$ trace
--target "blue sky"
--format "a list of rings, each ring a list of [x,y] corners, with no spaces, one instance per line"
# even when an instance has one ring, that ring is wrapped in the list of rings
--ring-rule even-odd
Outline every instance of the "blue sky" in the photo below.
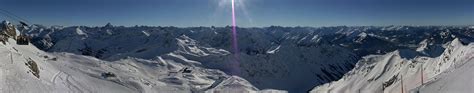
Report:
[[[333,26],[346,25],[350,26],[387,25],[474,25],[474,0],[237,0],[237,25],[247,27],[258,27],[275,25],[286,26]],[[230,0],[129,0],[0,0],[0,9],[9,11],[35,24],[72,26],[70,25],[102,26],[109,22],[115,25],[131,26],[136,25],[171,26],[187,27],[188,26],[225,26],[231,24]],[[4,14],[0,14],[0,19],[8,19]]]

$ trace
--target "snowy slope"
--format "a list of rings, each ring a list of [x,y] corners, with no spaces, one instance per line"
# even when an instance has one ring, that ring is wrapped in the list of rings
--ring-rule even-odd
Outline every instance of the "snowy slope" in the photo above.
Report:
[[[437,26],[386,26],[382,27],[372,26],[348,27],[344,26],[311,28],[313,27],[287,27],[271,26],[273,27],[253,28],[238,28],[238,33],[240,62],[239,69],[241,70],[239,76],[244,78],[257,87],[261,89],[280,89],[298,93],[306,92],[318,85],[340,79],[344,74],[353,69],[355,63],[364,56],[369,55],[379,55],[389,53],[399,49],[419,50],[419,55],[433,57],[437,57],[443,52],[444,48],[438,45],[450,42],[456,37],[460,37],[464,40],[470,41],[474,40],[474,34],[467,27]],[[62,27],[58,26],[52,27],[46,27],[38,25],[34,25],[27,30],[28,35],[33,37],[32,43],[44,51],[53,52],[66,52],[81,55],[91,56],[100,59],[108,61],[118,61],[124,59],[134,58],[150,60],[158,60],[159,58],[168,59],[178,63],[205,68],[218,69],[226,73],[230,72],[233,65],[229,64],[234,60],[230,52],[231,42],[230,27],[188,27],[184,28],[170,27],[157,27],[143,26],[125,27],[108,24],[103,27],[88,27],[82,26]]]
[[[88,27],[44,28],[37,26],[28,31],[28,34],[33,37],[34,44],[49,52],[67,52],[75,54],[91,56],[108,61],[115,61],[130,57],[151,60],[155,60],[159,57],[172,60],[179,63],[200,67],[221,70],[225,72],[230,72],[230,61],[235,60],[229,51],[230,45],[230,28],[207,28],[203,27],[189,28],[159,27]],[[331,45],[320,45],[314,46],[298,44],[299,43],[308,43],[317,41],[306,39],[311,37],[317,39],[317,33],[315,32],[309,36],[306,32],[292,33],[286,34],[282,31],[259,31],[259,29],[247,28],[241,28],[239,32],[239,42],[241,62],[240,68],[241,72],[239,76],[244,78],[259,88],[266,89],[278,89],[287,90],[295,92],[306,92],[316,85],[338,79],[354,65],[357,59],[356,55],[349,50],[339,46]],[[298,28],[302,30],[306,30],[306,28]],[[313,73],[318,75],[308,75]],[[267,51],[274,51],[269,53]]]
[[[465,80],[454,80],[454,78],[459,78],[459,76],[450,74],[457,74],[452,71],[458,71],[457,73],[466,73],[466,76],[472,75],[460,70],[465,69],[469,69],[470,65],[465,64],[472,64],[474,56],[474,43],[465,45],[458,39],[456,39],[451,42],[443,45],[445,49],[442,54],[436,57],[421,56],[421,53],[411,50],[399,50],[382,55],[370,55],[365,57],[359,61],[354,69],[344,75],[343,78],[337,81],[315,87],[311,92],[314,93],[376,93],[386,92],[393,93],[407,92],[422,85],[422,78],[426,86],[421,88],[423,93],[431,93],[438,92],[442,93],[447,92],[467,92],[470,90],[466,87],[473,87],[472,84],[463,84],[465,88],[459,88],[455,85]],[[445,83],[436,83],[445,81],[454,86],[445,85]],[[457,82],[446,81],[447,78]],[[418,49],[423,50],[423,47]],[[462,68],[458,70],[459,66]],[[471,79],[465,78],[469,81]],[[436,91],[438,90],[444,90],[442,91]],[[423,92],[425,91],[431,91],[429,92]]]
[[[474,74],[470,71],[474,71],[474,57],[471,56],[470,58],[467,58],[464,60],[469,61],[464,64],[461,64],[450,72],[442,75],[436,76],[439,78],[436,80],[432,80],[434,81],[429,82],[423,86],[421,86],[415,89],[411,90],[412,91],[416,92],[417,91],[421,93],[469,93],[473,91],[474,91],[473,86],[474,88],[474,78],[473,80]],[[473,53],[469,54],[466,55],[474,55]],[[471,47],[472,50],[474,47]]]
[[[0,54],[5,56],[0,56],[0,69],[3,73],[0,73],[0,92],[8,93],[12,92],[23,93],[64,93],[68,92],[101,93],[180,93],[203,92],[225,92],[234,93],[249,92],[253,93],[258,92],[284,92],[276,90],[266,90],[260,91],[244,79],[236,76],[231,76],[227,75],[221,71],[213,69],[207,69],[175,62],[171,60],[158,57],[157,60],[149,60],[134,58],[130,58],[114,61],[106,61],[91,57],[67,53],[47,53],[42,51],[31,45],[17,45],[13,39],[9,39],[6,44],[0,44]],[[188,68],[189,72],[184,72],[182,68]],[[104,73],[112,73],[114,76],[107,75]]]

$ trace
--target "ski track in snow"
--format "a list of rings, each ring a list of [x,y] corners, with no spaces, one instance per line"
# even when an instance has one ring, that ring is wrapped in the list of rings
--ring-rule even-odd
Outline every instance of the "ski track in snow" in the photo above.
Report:
[[[59,75],[61,74],[61,71],[59,71],[55,74],[54,75],[51,80],[51,82],[55,83],[56,79],[58,76]]]

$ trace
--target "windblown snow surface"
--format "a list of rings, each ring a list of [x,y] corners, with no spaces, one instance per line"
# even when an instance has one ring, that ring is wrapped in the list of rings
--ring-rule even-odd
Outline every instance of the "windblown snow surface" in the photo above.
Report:
[[[353,71],[361,68],[382,69],[371,72],[366,71],[373,81],[381,82],[386,80],[386,74],[406,74],[412,70],[407,69],[411,67],[417,68],[419,62],[425,62],[427,74],[425,78],[430,78],[445,72],[450,68],[448,61],[441,61],[445,54],[454,62],[465,60],[467,51],[454,55],[455,51],[473,50],[468,48],[466,44],[453,46],[451,53],[446,53],[454,42],[464,43],[473,41],[473,30],[468,27],[444,26],[386,26],[382,27],[372,26],[350,27],[343,26],[333,27],[280,27],[276,26],[260,28],[238,28],[240,65],[238,66],[242,73],[235,75],[225,74],[232,71],[230,62],[234,60],[231,51],[231,42],[230,27],[186,27],[188,28],[139,26],[131,27],[115,26],[108,24],[103,27],[93,27],[77,26],[67,27],[57,26],[47,27],[36,25],[20,30],[25,31],[26,35],[31,36],[33,46],[18,46],[11,40],[2,47],[6,54],[10,52],[17,55],[22,55],[26,58],[13,58],[14,60],[22,59],[12,65],[5,64],[12,73],[2,74],[2,76],[14,77],[18,74],[25,77],[1,79],[9,84],[17,84],[21,87],[42,87],[36,89],[48,92],[147,92],[155,93],[181,92],[231,92],[236,93],[247,92],[279,92],[302,93],[307,92],[318,86],[313,92],[319,91],[319,85],[328,86],[326,83],[341,79],[346,79],[350,73],[356,76],[364,71]],[[39,68],[39,79],[33,74],[27,73],[30,69],[29,61],[34,60]],[[2,85],[2,91],[11,92],[26,92],[34,90],[14,90],[6,85]],[[437,69],[431,69],[431,65],[436,65],[423,60],[423,58],[443,64]],[[397,78],[394,83],[385,90],[396,91]],[[414,72],[403,76],[407,83]],[[341,88],[341,92],[355,92],[346,88],[334,87]],[[399,61],[404,61],[403,65],[392,66]],[[364,81],[356,77],[353,81]],[[405,89],[413,89],[419,86],[414,86]],[[390,70],[397,67],[402,70]],[[439,72],[430,72],[428,68]],[[343,83],[348,86],[355,83]],[[365,66],[370,63],[373,67]],[[362,88],[353,88],[357,91]],[[324,88],[331,91],[335,89]],[[384,56],[391,56],[389,59]]]

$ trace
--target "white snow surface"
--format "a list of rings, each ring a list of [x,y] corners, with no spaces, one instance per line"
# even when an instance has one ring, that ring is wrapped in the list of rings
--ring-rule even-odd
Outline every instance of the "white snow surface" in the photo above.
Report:
[[[88,35],[78,27],[77,29],[76,27],[76,33],[79,35]]]
[[[406,50],[399,50],[382,55],[372,55],[366,56],[356,64],[356,67],[352,70],[344,75],[343,78],[337,81],[318,86],[313,89],[310,93],[399,93],[416,92],[418,91],[422,93],[469,93],[473,91],[472,87],[474,82],[472,70],[474,65],[474,42],[464,46],[457,38],[451,42],[445,45],[445,50],[439,57],[434,57],[416,56],[416,51]],[[421,80],[423,78],[423,84],[422,86]],[[424,77],[421,77],[422,73]]]
[[[229,50],[231,38],[227,28],[218,28],[214,29],[201,27],[195,28],[189,28],[157,27],[153,28],[143,27],[122,28],[120,27],[112,28],[102,27],[98,28],[76,27],[69,27],[62,29],[51,29],[49,31],[40,32],[35,30],[30,31],[30,35],[51,36],[52,39],[41,39],[41,41],[46,40],[52,40],[53,45],[45,45],[47,52],[66,52],[81,55],[93,56],[108,61],[116,61],[127,57],[151,60],[155,60],[159,57],[183,64],[193,66],[220,70],[226,72],[230,72],[232,64],[228,64],[235,59]],[[275,31],[263,32],[249,28],[249,30],[241,30],[239,33],[239,48],[241,48],[239,69],[241,72],[239,76],[244,78],[249,81],[258,88],[267,89],[279,89],[297,93],[306,92],[311,89],[316,85],[328,82],[332,80],[336,80],[346,72],[350,70],[351,66],[357,61],[355,54],[344,48],[339,46],[325,45],[319,45],[316,47],[311,47],[311,42],[319,42],[322,31],[309,33],[296,31],[287,35],[279,35],[287,32]],[[82,28],[82,32],[86,33],[88,37],[81,35],[75,34],[77,28]],[[294,44],[296,42],[301,43],[301,45]]]
[[[258,88],[267,89],[283,89],[293,93],[300,93],[307,92],[318,85],[340,79],[346,72],[351,70],[360,56],[375,53],[379,56],[373,55],[365,58],[370,59],[377,59],[370,62],[360,62],[360,64],[369,63],[374,66],[382,65],[376,69],[383,69],[387,64],[387,70],[392,65],[402,60],[406,63],[415,62],[412,60],[426,58],[431,60],[440,59],[435,56],[415,58],[411,57],[412,52],[420,52],[425,55],[435,54],[440,55],[444,51],[444,47],[430,44],[440,44],[451,41],[455,37],[469,37],[470,33],[463,28],[443,27],[419,27],[403,26],[371,27],[323,27],[319,28],[295,27],[239,28],[238,38],[240,51],[239,55],[240,61],[239,68],[241,72],[239,76],[244,78]],[[66,52],[78,55],[87,55],[101,59],[105,62],[119,63],[123,61],[135,59],[146,60],[154,62],[164,62],[172,64],[182,64],[181,68],[188,67],[194,69],[201,68],[216,69],[226,72],[231,72],[229,68],[236,65],[228,64],[235,59],[229,51],[231,46],[230,27],[191,27],[187,28],[167,27],[114,27],[110,25],[103,27],[84,27],[48,28],[39,27],[29,31],[28,35],[36,37],[32,42],[43,50],[50,52]],[[383,76],[387,71],[380,71],[374,70],[368,78],[374,79],[381,78],[385,82],[388,76]],[[418,48],[420,51],[413,51],[401,50],[397,52],[387,53],[405,47]],[[226,89],[219,86],[221,84],[213,83],[208,91],[214,91],[213,88]],[[84,32],[86,36],[77,34],[77,28]],[[179,68],[169,69],[169,72],[178,72]],[[169,82],[182,81],[182,79],[173,78]],[[238,77],[224,80],[241,81]],[[378,57],[386,57],[379,54],[386,54],[394,59]],[[230,84],[247,84],[244,82],[239,82]],[[358,68],[372,68],[369,66],[362,66]],[[430,39],[423,43],[418,43],[425,39]],[[246,86],[240,86],[252,90],[253,88]],[[377,64],[379,59],[385,61]],[[419,46],[429,45],[423,48]],[[213,80],[219,82],[221,79],[217,80]]]
[[[141,32],[146,36],[150,36],[150,34],[148,32],[144,31]]]
[[[212,93],[216,92],[221,93],[240,93],[244,92],[251,93],[278,93],[286,91],[272,90],[263,90],[261,91],[240,77],[227,75],[221,71],[213,69],[209,69],[188,65],[159,57],[155,60],[149,60],[134,58],[123,59],[111,62],[98,59],[91,57],[62,52],[50,53],[44,52],[31,45],[17,45],[13,39],[9,39],[6,44],[0,44],[0,60],[0,92],[3,93],[90,93],[188,93],[201,92]],[[34,61],[37,65],[39,77],[33,75],[34,68],[31,68],[26,65],[29,60]],[[107,77],[103,75],[108,72],[112,73],[116,76]],[[188,68],[191,72],[183,72],[183,68]]]
[[[272,54],[273,54],[278,51],[281,46],[277,46],[277,47],[271,50],[267,51],[267,53]]]

